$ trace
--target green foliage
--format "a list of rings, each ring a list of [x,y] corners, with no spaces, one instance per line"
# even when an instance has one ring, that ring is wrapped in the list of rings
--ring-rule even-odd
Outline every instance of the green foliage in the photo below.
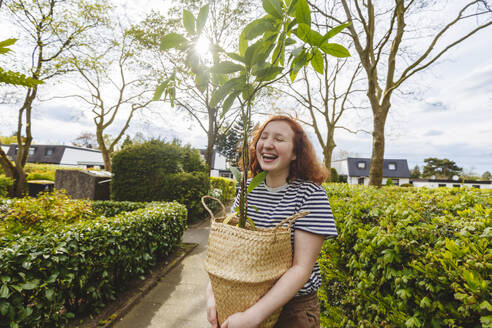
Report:
[[[221,190],[221,196],[219,199],[224,202],[227,202],[234,199],[236,195],[236,181],[232,179],[220,177],[210,177],[210,189],[217,189]]]
[[[326,327],[475,327],[486,326],[492,312],[489,302],[492,291],[491,271],[492,251],[490,245],[492,217],[492,193],[486,190],[441,188],[437,189],[385,187],[380,189],[340,184],[325,184],[337,225],[339,238],[325,242],[319,261],[323,278],[323,284],[319,294],[322,306],[322,321]]]
[[[33,232],[40,232],[46,229],[52,229],[84,220],[90,219],[95,217],[90,205],[87,201],[77,200],[72,200],[64,191],[56,190],[53,192],[40,193],[37,198],[26,197],[19,199],[13,199],[6,217],[0,223],[0,235],[6,233],[14,233],[29,234]]]
[[[92,211],[98,216],[112,217],[122,212],[130,212],[147,206],[147,203],[143,202],[118,201],[109,200],[105,200],[103,201],[95,201],[91,202]]]
[[[390,178],[389,177],[386,181],[386,186],[394,186],[393,180]]]
[[[200,198],[208,192],[210,185],[206,167],[198,151],[189,146],[181,147],[177,142],[167,143],[157,140],[153,140],[140,144],[129,146],[116,153],[113,157],[112,199],[120,201],[171,201],[175,200],[187,206],[190,219],[200,218],[204,211],[199,207]]]
[[[0,175],[0,198],[2,197],[6,197],[8,194],[8,187],[13,185],[13,179],[7,177],[3,175]]]
[[[147,273],[159,260],[168,255],[179,242],[186,227],[186,209],[182,205],[175,203],[167,203],[120,214],[113,218],[102,218],[77,223],[62,231],[48,229],[42,234],[19,237],[15,236],[0,238],[0,327],[65,327],[68,319],[93,312],[115,298],[128,286],[128,282]]]
[[[39,80],[28,77],[24,74],[17,72],[7,71],[0,67],[0,83],[2,83],[14,85],[18,85],[28,87],[32,87],[36,85],[44,83],[44,82]],[[8,47],[14,44],[18,40],[12,38],[0,42],[0,54],[6,54],[11,51]]]
[[[339,179],[339,177],[336,169],[335,168],[331,168],[330,170],[331,174],[331,182],[340,182]]]

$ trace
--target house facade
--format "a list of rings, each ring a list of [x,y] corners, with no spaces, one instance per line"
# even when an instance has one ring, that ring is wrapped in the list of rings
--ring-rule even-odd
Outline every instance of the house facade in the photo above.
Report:
[[[370,158],[358,158],[348,157],[348,158],[332,162],[332,168],[336,168],[338,175],[346,176],[348,185],[349,184],[369,185]],[[382,183],[384,186],[390,177],[394,185],[410,184],[410,173],[406,159],[384,159],[383,164],[383,178]]]
[[[104,163],[102,153],[98,150],[87,148],[63,145],[40,145],[36,144],[30,146],[27,163],[32,163],[55,164],[66,166],[75,166],[83,168],[90,168],[95,167],[104,168]],[[11,144],[13,145],[2,146],[4,149],[8,147],[6,154],[11,160],[15,160],[17,153],[17,144]]]
[[[484,181],[462,180],[440,179],[412,179],[413,186],[418,187],[437,188],[441,187],[460,188],[465,187],[481,189],[492,189],[492,181]]]
[[[233,178],[233,174],[232,173],[229,169],[229,165],[228,165],[226,156],[215,150],[213,152],[212,161],[212,165],[211,169],[210,176],[216,177],[220,177]],[[201,154],[204,159],[205,157],[205,149],[200,149],[200,154]]]

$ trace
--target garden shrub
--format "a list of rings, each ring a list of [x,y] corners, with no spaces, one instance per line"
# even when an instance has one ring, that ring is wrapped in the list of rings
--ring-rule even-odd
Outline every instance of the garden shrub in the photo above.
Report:
[[[489,327],[492,323],[492,307],[490,303],[492,292],[492,251],[490,245],[492,217],[492,192],[474,189],[434,189],[389,187],[381,188],[331,184],[325,185],[336,221],[339,234],[337,239],[325,242],[319,261],[324,281],[318,294],[322,308],[322,325],[328,327]]]
[[[149,201],[171,201],[175,200],[185,205],[188,209],[188,218],[193,219],[200,218],[204,213],[200,201],[201,197],[207,194],[210,188],[208,173],[198,151],[188,146],[182,148],[177,142],[167,143],[157,140],[153,140],[145,143],[129,146],[118,152],[113,156],[112,199],[120,201],[132,201],[136,202]]]
[[[227,202],[234,199],[236,195],[236,181],[232,179],[220,177],[210,177],[210,188],[213,189],[217,189],[221,190],[221,195],[220,200],[224,202]]]
[[[38,194],[37,198],[26,197],[18,199],[13,199],[9,207],[10,207],[5,217],[0,223],[0,232],[19,233],[25,234],[37,231],[38,232],[51,229],[95,217],[94,213],[89,202],[81,200],[74,200],[62,190],[56,190],[52,192],[45,192]]]
[[[13,180],[10,178],[3,175],[0,175],[0,197],[6,197],[8,194],[8,187],[12,185],[13,184]]]
[[[111,217],[116,215],[122,212],[130,212],[147,206],[147,203],[143,202],[118,201],[117,201],[92,201],[91,203],[92,209],[97,216],[102,216]]]
[[[186,227],[186,207],[174,202],[155,205],[130,212],[122,213],[112,218],[102,218],[78,222],[63,230],[47,231],[42,234],[22,236],[8,236],[0,238],[0,294],[0,327],[65,327],[67,320],[77,315],[82,315],[104,306],[107,302],[116,298],[118,293],[126,288],[129,281],[145,274],[162,258],[168,255],[179,242]]]
[[[29,173],[27,176],[27,181],[38,180],[42,180],[55,181],[55,171],[51,172],[37,172]]]

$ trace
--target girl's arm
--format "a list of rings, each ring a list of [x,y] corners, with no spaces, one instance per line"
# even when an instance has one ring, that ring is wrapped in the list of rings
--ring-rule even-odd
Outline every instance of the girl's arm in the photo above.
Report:
[[[311,274],[312,270],[321,250],[324,239],[323,236],[299,230],[295,230],[294,235],[294,255],[293,264],[275,284],[259,301],[244,312],[234,314],[227,318],[220,328],[252,328],[257,327],[276,310],[292,299],[307,281]]]

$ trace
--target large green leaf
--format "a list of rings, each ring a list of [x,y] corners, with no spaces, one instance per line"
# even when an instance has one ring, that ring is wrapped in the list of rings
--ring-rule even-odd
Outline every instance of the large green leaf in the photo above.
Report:
[[[302,50],[299,55],[296,56],[292,62],[291,66],[291,70],[290,74],[291,82],[295,82],[294,81],[299,71],[307,62],[307,55],[305,49],[302,49]]]
[[[288,6],[287,13],[289,16],[294,17],[295,15],[296,10],[297,0],[287,0],[286,5]]]
[[[244,67],[241,65],[228,61],[224,61],[224,62],[217,63],[217,64],[213,66],[212,70],[217,73],[226,74],[233,73],[242,70]]]
[[[34,279],[34,280],[26,282],[21,285],[24,290],[31,290],[37,288],[39,286],[40,280],[38,279]]]
[[[4,283],[0,289],[0,298],[8,298],[10,294],[8,286],[5,284]]]
[[[245,63],[245,58],[242,56],[238,54],[234,53],[226,53],[230,58],[235,60],[238,61]]]
[[[325,42],[320,46],[321,50],[327,54],[331,55],[335,57],[343,58],[344,57],[349,57],[350,55],[349,51],[344,47],[338,44]]]
[[[310,62],[314,70],[320,74],[324,74],[324,60],[323,56],[320,51],[316,48],[314,48],[313,51],[313,56]]]
[[[244,55],[245,61],[245,65],[246,63],[247,67],[251,67],[252,65],[252,60],[255,54],[262,43],[262,41],[260,40],[255,43],[249,46],[246,50]]]
[[[209,8],[209,4],[207,4],[200,8],[200,9],[199,13],[197,17],[196,24],[196,29],[198,34],[200,34],[202,32],[206,22],[208,16]]]
[[[241,56],[245,56],[245,54],[248,48],[248,42],[244,34],[242,33],[241,32],[239,39],[239,53]]]
[[[233,174],[237,182],[237,183],[241,183],[242,175],[242,174],[239,169],[235,167],[231,167],[230,170]]]
[[[301,23],[300,23],[297,30],[293,32],[300,38],[300,39],[309,44],[316,47],[319,47],[322,43],[323,36],[318,32],[314,30],[311,29],[307,24]]]
[[[278,74],[282,72],[283,68],[284,67],[280,67],[275,66],[271,67],[268,67],[260,70],[255,74],[257,78],[255,79],[258,81],[270,81],[274,79]]]
[[[222,110],[220,116],[221,120],[227,112],[228,112],[235,100],[239,93],[235,92],[233,93],[231,93],[224,101],[222,105]]]
[[[246,26],[242,32],[243,35],[244,33],[244,38],[247,40],[252,40],[261,35],[265,32],[270,31],[274,31],[275,29],[275,25],[272,19],[265,17],[260,18],[253,21],[247,25]]]
[[[0,54],[4,54],[10,51],[12,50],[6,47],[13,45],[17,40],[18,39],[12,38],[2,41],[0,41]]]
[[[277,18],[282,18],[282,12],[280,0],[263,0],[262,3],[264,10],[269,14]]]
[[[250,182],[247,189],[247,194],[248,194],[257,187],[265,180],[268,173],[267,171],[263,171],[255,176]]]
[[[193,34],[195,34],[195,18],[191,12],[185,9],[183,9],[183,24],[188,33]]]
[[[209,77],[209,73],[207,69],[205,69],[198,72],[195,77],[195,83],[198,89],[202,92],[204,92],[208,85],[210,76]]]
[[[219,102],[227,96],[230,92],[236,88],[240,87],[245,82],[243,77],[238,77],[240,78],[234,78],[228,81],[223,85],[216,90],[215,91],[212,95],[209,105],[213,108],[217,106]]]
[[[351,22],[347,22],[349,23],[342,24],[332,29],[325,34],[322,39],[321,43],[323,43],[337,34],[347,27],[351,25]]]
[[[296,19],[299,24],[302,23],[307,24],[309,27],[311,24],[311,12],[308,4],[306,0],[299,0],[297,1],[296,12]]]
[[[186,38],[181,35],[177,33],[170,33],[166,35],[165,35],[161,38],[160,49],[160,50],[165,51],[169,49],[176,48],[180,46],[184,43],[189,41]]]

